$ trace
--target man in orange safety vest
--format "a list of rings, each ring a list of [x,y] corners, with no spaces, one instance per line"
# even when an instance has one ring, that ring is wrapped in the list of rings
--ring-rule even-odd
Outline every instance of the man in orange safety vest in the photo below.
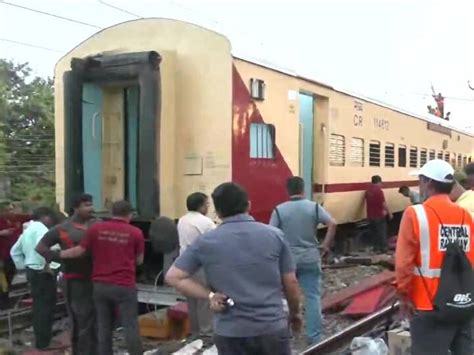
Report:
[[[449,196],[454,184],[454,170],[450,164],[441,160],[431,160],[413,175],[419,176],[421,193],[427,198],[423,204],[408,207],[401,220],[396,252],[396,281],[403,314],[410,319],[410,329],[412,341],[412,354],[447,355],[449,350],[456,355],[474,355],[473,338],[470,320],[442,322],[434,316],[433,302],[439,286],[442,266],[447,245],[455,240],[461,245],[468,260],[474,266],[474,226],[471,214],[450,200]]]

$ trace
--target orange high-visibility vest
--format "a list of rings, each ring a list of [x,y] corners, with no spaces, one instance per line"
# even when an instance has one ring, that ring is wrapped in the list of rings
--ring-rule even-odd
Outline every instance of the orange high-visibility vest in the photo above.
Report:
[[[474,266],[474,230],[473,220],[471,214],[459,206],[451,202],[448,197],[439,196],[430,199],[423,204],[411,206],[415,212],[414,226],[415,236],[419,245],[419,251],[416,257],[416,265],[410,293],[410,297],[414,304],[417,310],[433,310],[432,304],[438,289],[441,270],[447,244],[456,240],[461,242],[466,255]]]

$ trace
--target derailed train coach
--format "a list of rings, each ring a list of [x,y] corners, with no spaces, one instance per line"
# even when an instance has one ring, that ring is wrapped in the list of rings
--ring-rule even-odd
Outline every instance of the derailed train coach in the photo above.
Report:
[[[358,221],[365,217],[363,193],[373,174],[382,175],[390,210],[401,211],[409,204],[398,192],[400,185],[416,186],[417,182],[408,173],[431,159],[442,157],[458,168],[470,161],[473,150],[473,136],[433,116],[419,116],[344,91],[263,62],[232,56],[230,41],[222,35],[195,25],[175,20],[152,18],[122,23],[100,31],[74,48],[57,63],[55,70],[56,162],[57,201],[64,210],[68,210],[71,196],[80,191],[92,193],[97,212],[108,210],[112,201],[127,198],[137,211],[137,220],[150,221],[158,215],[177,218],[185,212],[185,199],[190,192],[201,191],[210,194],[215,186],[225,181],[233,181],[244,186],[249,193],[254,218],[266,222],[274,206],[287,199],[285,180],[292,175],[301,175],[305,180],[307,197],[322,202],[340,224]]]

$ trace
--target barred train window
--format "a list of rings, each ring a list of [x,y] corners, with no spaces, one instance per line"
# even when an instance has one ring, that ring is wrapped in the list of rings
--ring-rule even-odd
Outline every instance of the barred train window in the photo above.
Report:
[[[418,148],[416,147],[410,147],[410,166],[411,168],[415,168],[418,167]]]
[[[434,160],[435,158],[435,150],[430,150],[429,155],[429,160]]]
[[[331,166],[344,166],[345,162],[345,137],[341,135],[331,134],[330,139],[329,158]]]
[[[260,123],[251,123],[250,128],[250,158],[265,159],[274,159],[275,135],[275,128],[273,125]]]
[[[457,167],[462,167],[462,155],[460,154],[458,154],[457,159]]]
[[[467,156],[464,155],[463,158],[463,165],[464,167],[467,163]]]
[[[350,163],[351,166],[357,166],[361,167],[364,166],[364,140],[360,138],[352,138],[351,142]]]
[[[468,163],[471,163],[472,159],[472,158],[470,155],[468,158]]]
[[[422,166],[426,164],[427,160],[427,153],[426,149],[422,148],[420,150],[420,166]]]
[[[437,156],[437,160],[438,159],[442,160],[443,158],[443,151],[439,151]]]
[[[394,167],[395,165],[395,159],[394,144],[390,143],[386,143],[385,146],[385,166],[388,167]]]
[[[449,163],[450,154],[449,152],[445,152],[444,156],[444,160]]]
[[[379,141],[370,141],[369,150],[369,166],[380,166],[381,154],[380,149],[381,151],[381,145]]]
[[[406,153],[407,153],[406,146],[404,145],[399,145],[398,150],[398,166],[401,167],[405,167],[407,166],[407,162]]]

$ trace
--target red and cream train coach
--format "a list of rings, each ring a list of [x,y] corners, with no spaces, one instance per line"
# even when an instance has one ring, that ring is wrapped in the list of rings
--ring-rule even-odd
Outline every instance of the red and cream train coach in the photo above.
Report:
[[[365,99],[269,65],[232,56],[230,43],[224,36],[193,24],[167,19],[142,19],[117,25],[99,32],[74,48],[57,63],[55,74],[56,110],[56,160],[57,200],[65,210],[71,195],[81,190],[93,194],[97,211],[106,210],[112,201],[126,197],[130,200],[144,221],[160,215],[176,218],[185,212],[185,197],[195,191],[211,192],[217,184],[228,181],[238,182],[248,190],[252,204],[252,214],[259,220],[266,221],[275,205],[286,199],[285,182],[289,176],[300,175],[305,179],[308,197],[321,201],[340,223],[354,222],[364,217],[363,194],[371,175],[378,174],[383,177],[390,208],[399,212],[408,204],[397,192],[399,186],[416,184],[407,174],[434,157],[443,157],[459,167],[471,159],[473,148],[473,136],[430,118],[420,117]]]

